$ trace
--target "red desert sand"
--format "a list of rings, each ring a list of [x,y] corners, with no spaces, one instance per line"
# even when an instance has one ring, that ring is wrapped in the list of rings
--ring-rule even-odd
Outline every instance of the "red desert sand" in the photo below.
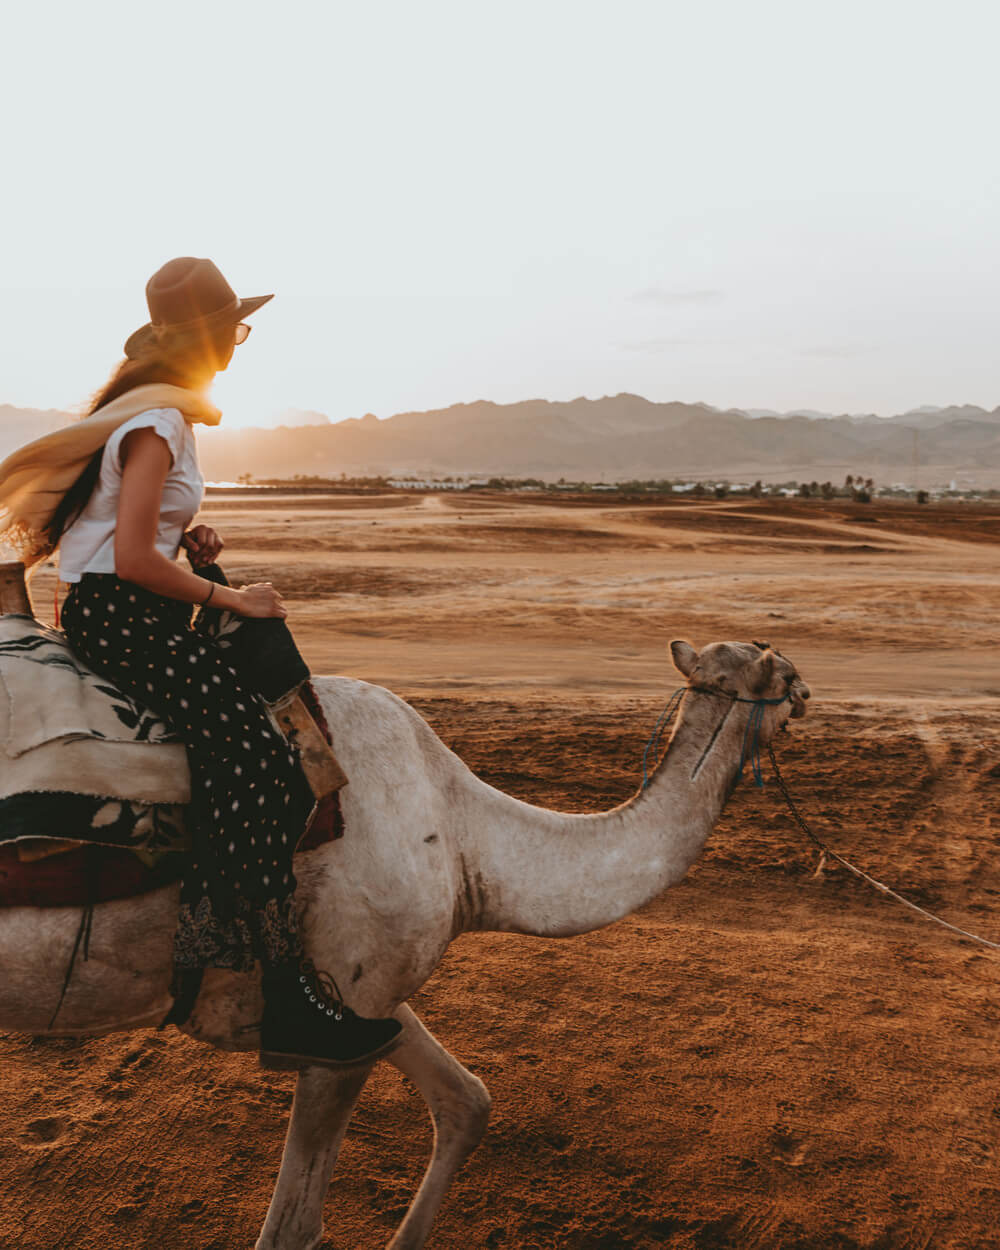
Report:
[[[814,691],[808,714],[775,744],[788,782],[821,833],[858,864],[960,925],[1000,939],[1000,652],[996,608],[1000,510],[985,507],[785,502],[597,506],[583,499],[391,495],[359,497],[214,498],[203,516],[226,537],[225,564],[233,580],[273,579],[290,600],[290,621],[314,672],[358,675],[407,697],[452,748],[489,782],[533,803],[579,812],[613,806],[636,790],[644,742],[667,696],[681,681],[669,662],[668,640],[768,639],[793,661]],[[490,934],[462,936],[412,1004],[443,1042],[491,1088],[495,1108],[487,1137],[454,1184],[429,1243],[436,1250],[745,1250],[977,1250],[1000,1243],[997,959],[874,894],[833,866],[815,877],[816,856],[795,831],[772,782],[760,793],[745,779],[688,878],[639,913],[606,930],[563,941]],[[277,1170],[294,1078],[260,1071],[254,1057],[220,1054],[170,1030],[77,1041],[0,1036],[0,1246],[5,1250],[248,1250],[261,1226]],[[355,1114],[326,1205],[326,1250],[376,1250],[402,1218],[427,1158],[431,1136],[422,1100],[392,1068],[377,1069]],[[33,587],[40,615],[52,602],[53,574],[46,570]]]

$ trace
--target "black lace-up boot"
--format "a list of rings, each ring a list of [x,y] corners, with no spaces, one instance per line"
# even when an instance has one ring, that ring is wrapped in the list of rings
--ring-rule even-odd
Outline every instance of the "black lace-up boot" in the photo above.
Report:
[[[341,1068],[364,1065],[390,1053],[401,1040],[402,1025],[394,1018],[367,1018],[358,1016],[345,1006],[336,983],[329,974],[318,971],[310,961],[304,959],[298,963],[265,969],[263,984],[265,1004],[261,1030],[261,1065],[267,1069],[284,1070],[313,1065]]]

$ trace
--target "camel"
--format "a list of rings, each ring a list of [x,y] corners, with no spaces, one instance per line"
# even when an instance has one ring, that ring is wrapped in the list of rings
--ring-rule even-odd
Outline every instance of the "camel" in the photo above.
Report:
[[[466,931],[501,931],[564,938],[610,925],[680,881],[696,859],[739,777],[752,716],[763,744],[790,718],[804,715],[809,691],[790,662],[765,644],[715,643],[698,652],[688,642],[670,644],[675,665],[688,680],[667,749],[644,787],[627,802],[600,814],[564,814],[517,801],[476,777],[409,705],[382,687],[347,678],[318,678],[314,682],[351,783],[342,791],[346,837],[295,857],[306,945],[317,966],[332,972],[353,1009],[368,1016],[394,1013],[404,1025],[404,1043],[386,1059],[412,1080],[426,1101],[433,1124],[433,1152],[419,1189],[388,1250],[423,1248],[452,1179],[485,1132],[491,1102],[484,1084],[455,1059],[407,1006],[407,1000],[429,978],[454,937]],[[79,1035],[139,1029],[158,1024],[167,1010],[177,886],[96,907],[88,962],[78,962],[53,1034]],[[372,1067],[338,1070],[309,1066],[300,1071],[279,1175],[255,1250],[316,1250],[323,1238],[323,1203],[342,1138]],[[79,923],[78,909],[0,909],[0,949],[4,974],[0,992],[0,1029],[45,1035]],[[235,1052],[255,1049],[262,1002],[254,976],[210,971],[185,1032],[197,1039]]]

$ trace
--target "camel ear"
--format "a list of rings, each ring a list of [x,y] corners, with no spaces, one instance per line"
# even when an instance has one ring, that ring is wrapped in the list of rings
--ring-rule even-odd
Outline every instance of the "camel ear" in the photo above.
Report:
[[[750,688],[755,694],[762,695],[768,689],[773,679],[775,667],[775,657],[773,651],[767,650],[752,666],[752,670],[750,674]]]
[[[670,648],[675,666],[684,676],[689,677],[693,674],[698,662],[698,653],[691,644],[683,640],[675,640],[670,643]]]

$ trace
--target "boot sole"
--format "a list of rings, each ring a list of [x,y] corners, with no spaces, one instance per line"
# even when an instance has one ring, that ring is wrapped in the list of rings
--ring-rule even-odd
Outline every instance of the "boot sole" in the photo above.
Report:
[[[267,1070],[280,1071],[297,1070],[306,1066],[318,1066],[339,1070],[363,1067],[392,1053],[405,1040],[401,1032],[379,1048],[355,1059],[339,1060],[315,1056],[293,1054],[281,1052],[260,1051],[260,1065]]]

